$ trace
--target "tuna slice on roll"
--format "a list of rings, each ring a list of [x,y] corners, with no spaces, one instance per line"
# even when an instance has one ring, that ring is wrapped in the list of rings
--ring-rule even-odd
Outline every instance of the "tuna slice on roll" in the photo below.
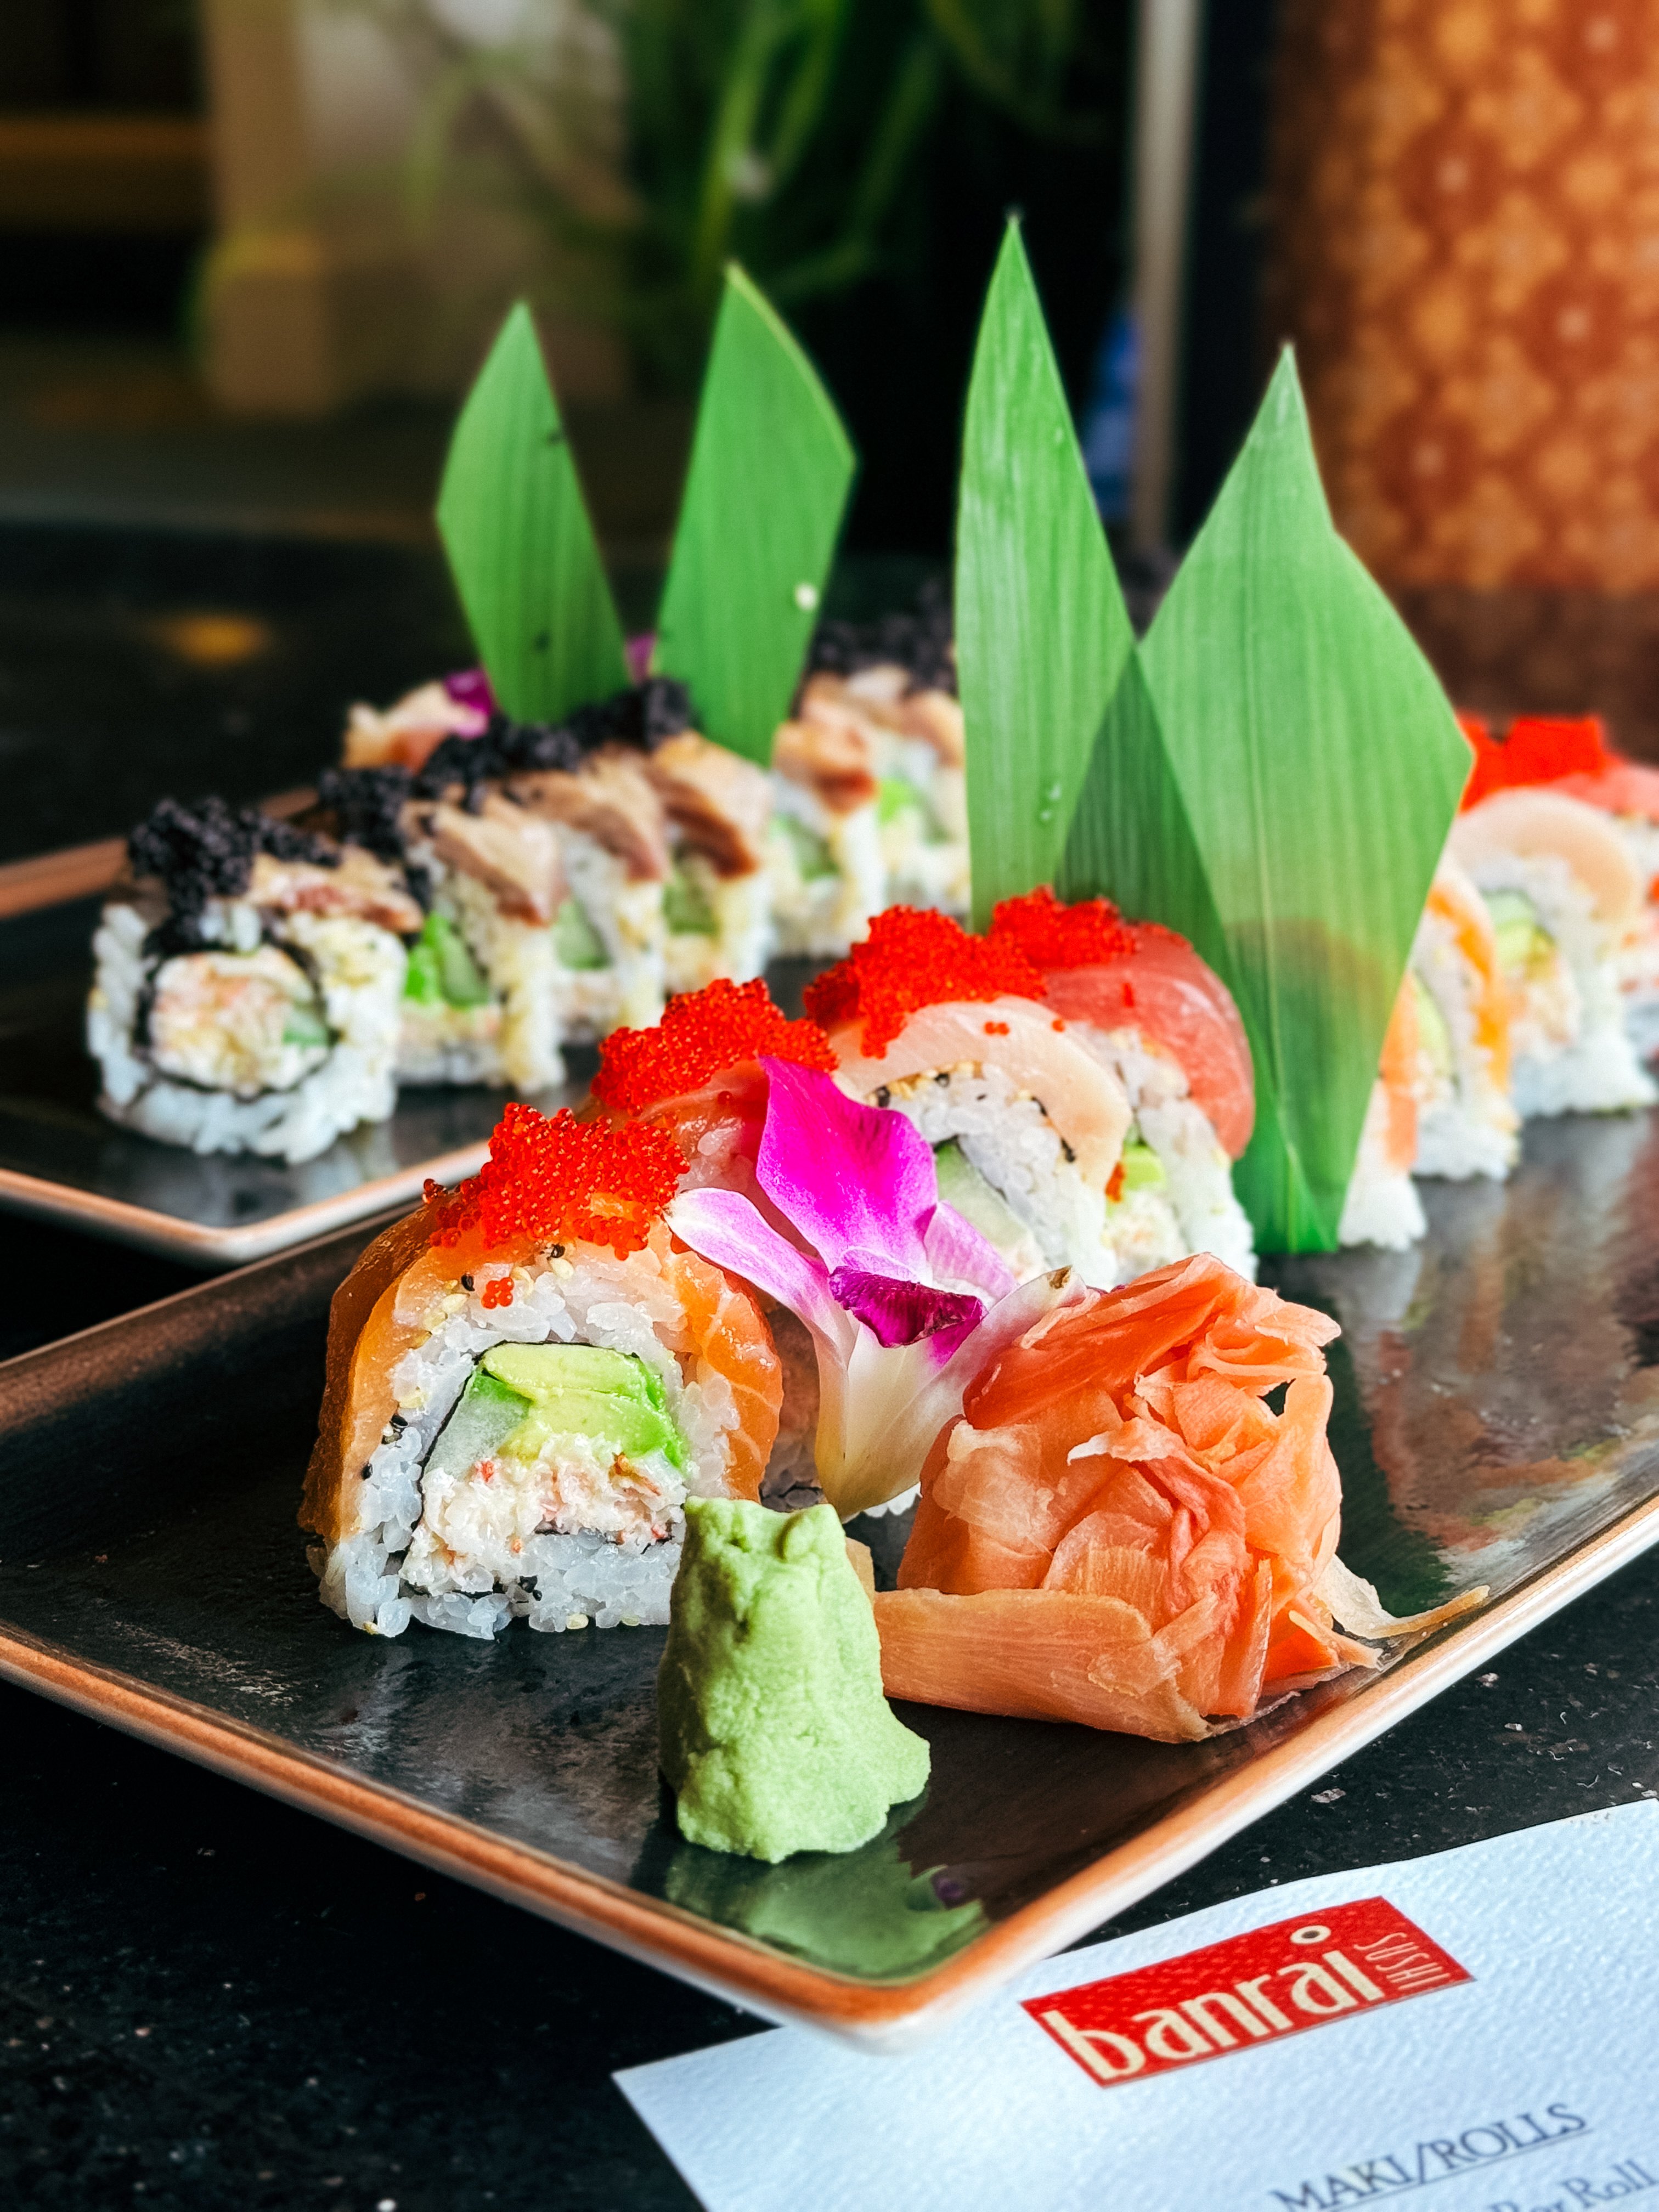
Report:
[[[680,1155],[666,1133],[637,1126],[615,1128],[514,1104],[506,1110],[483,1171],[453,1194],[428,1184],[426,1205],[369,1247],[332,1302],[325,1393],[300,1519],[319,1540],[311,1554],[325,1602],[356,1626],[395,1636],[414,1618],[432,1627],[489,1638],[516,1615],[546,1631],[666,1621],[688,1496],[757,1498],[777,1432],[782,1378],[769,1328],[750,1291],[671,1237],[662,1214],[680,1176]]]
[[[1209,1251],[1249,1277],[1256,1270],[1251,1226],[1233,1191],[1230,1166],[1249,1143],[1255,1116],[1254,1073],[1249,1042],[1231,994],[1183,937],[1154,924],[1127,922],[1104,899],[1065,906],[1047,889],[998,905],[990,939],[1015,945],[1042,975],[1049,1013],[1114,1075],[1127,1096],[1133,1118],[1108,1195],[1109,1231],[1121,1263],[1131,1273],[1187,1251]]]
[[[1491,915],[1510,1008],[1513,1099],[1522,1115],[1622,1109],[1650,1103],[1658,1095],[1640,1066],[1625,1024],[1620,968],[1639,929],[1644,886],[1624,842],[1603,812],[1547,787],[1498,790],[1461,815],[1452,829],[1449,852],[1478,886]]]
[[[1332,1397],[1322,1348],[1338,1331],[1328,1317],[1247,1283],[1209,1255],[1060,1306],[988,1362],[930,1455],[896,1589],[874,1597],[889,1696],[1019,1717],[1067,1720],[1168,1741],[1193,1740],[1253,1715],[1274,1697],[1379,1655],[1354,1639],[1429,1629],[1485,1595],[1473,1591],[1434,1613],[1392,1621],[1371,1590],[1336,1560],[1341,1488],[1325,1431]],[[1267,1401],[1283,1385],[1282,1409]]]
[[[101,1110],[111,1119],[153,1138],[204,1152],[252,1152],[300,1164],[322,1152],[343,1133],[391,1115],[408,939],[422,927],[422,913],[400,875],[373,852],[209,799],[191,808],[164,799],[130,837],[128,880],[106,906],[93,943],[96,969],[87,1013],[87,1045],[102,1069]]]

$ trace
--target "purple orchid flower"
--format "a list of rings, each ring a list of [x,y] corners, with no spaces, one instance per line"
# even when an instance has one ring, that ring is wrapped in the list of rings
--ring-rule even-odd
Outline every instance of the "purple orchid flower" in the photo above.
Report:
[[[482,718],[478,726],[481,730],[496,709],[497,703],[488,673],[481,667],[451,673],[442,679],[442,688],[459,706]]]
[[[684,1191],[669,1207],[669,1225],[695,1251],[742,1276],[797,1314],[813,1337],[821,1388],[816,1463],[824,1492],[845,1518],[883,1504],[915,1484],[933,1438],[961,1409],[963,1391],[987,1359],[1054,1306],[1079,1293],[1068,1276],[1042,1276],[1020,1288],[999,1253],[959,1213],[939,1200],[932,1148],[905,1115],[850,1100],[827,1075],[775,1059],[762,1059],[769,1095],[755,1171],[762,1193],[793,1234],[793,1242],[741,1193],[713,1188]]]

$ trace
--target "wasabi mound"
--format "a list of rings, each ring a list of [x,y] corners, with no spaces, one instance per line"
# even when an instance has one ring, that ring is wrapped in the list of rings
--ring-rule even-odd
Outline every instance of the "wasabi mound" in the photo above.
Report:
[[[929,1747],[894,1717],[882,1693],[879,1646],[869,1601],[848,1559],[839,1517],[828,1504],[785,1516],[741,1499],[688,1499],[684,1547],[672,1598],[671,1624],[658,1680],[661,1769],[677,1794],[679,1831],[689,1842],[775,1863],[800,1850],[848,1851],[880,1832],[890,1807],[920,1795],[930,1772]]]

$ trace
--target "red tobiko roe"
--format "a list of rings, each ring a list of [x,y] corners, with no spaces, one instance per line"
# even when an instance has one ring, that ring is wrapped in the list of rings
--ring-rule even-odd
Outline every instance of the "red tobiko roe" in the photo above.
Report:
[[[649,1028],[617,1030],[600,1048],[600,1068],[591,1086],[595,1098],[617,1112],[637,1115],[664,1101],[696,1091],[720,1072],[764,1055],[833,1074],[836,1063],[827,1038],[814,1021],[788,1019],[774,1002],[763,979],[738,984],[721,978],[698,991],[672,998],[659,1022]]]
[[[1110,902],[1098,897],[1066,906],[1048,886],[1042,886],[1025,896],[1000,902],[994,910],[990,941],[1013,944],[1040,969],[1073,969],[1108,963],[1133,954],[1137,947],[1133,931]]]
[[[1494,738],[1483,719],[1466,714],[1458,716],[1459,725],[1475,753],[1474,768],[1459,809],[1466,811],[1498,791],[1547,784],[1572,775],[1599,775],[1614,765],[1616,757],[1607,744],[1605,727],[1599,717],[1524,716],[1515,719],[1502,741]]]
[[[451,1192],[428,1179],[423,1193],[434,1220],[430,1243],[449,1248],[474,1235],[492,1250],[521,1242],[586,1242],[607,1246],[620,1258],[641,1249],[678,1188],[684,1167],[678,1149],[664,1132],[644,1125],[581,1122],[566,1108],[550,1118],[524,1103],[509,1103],[490,1139],[490,1157],[479,1172]]]
[[[1010,995],[1040,1000],[1046,995],[1046,983],[1026,954],[1013,942],[972,936],[953,920],[937,911],[896,905],[872,919],[867,939],[854,946],[848,957],[808,985],[805,996],[807,1013],[827,1030],[857,1018],[863,1023],[860,1048],[865,1056],[879,1059],[913,1013],[930,1006],[958,1001],[983,1002]]]

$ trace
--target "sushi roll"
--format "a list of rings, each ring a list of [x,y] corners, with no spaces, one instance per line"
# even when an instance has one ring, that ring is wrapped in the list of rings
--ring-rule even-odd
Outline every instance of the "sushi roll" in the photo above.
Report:
[[[883,904],[931,905],[965,918],[970,901],[963,717],[958,699],[949,605],[941,594],[926,597],[915,615],[892,615],[870,624],[826,622],[817,634],[797,719],[847,731],[863,742],[878,783],[878,815],[884,879]]]
[[[478,675],[424,687],[370,725],[369,709],[355,709],[346,757],[409,769],[412,796],[428,809],[410,823],[410,859],[434,881],[434,936],[457,935],[482,977],[482,996],[447,944],[434,949],[434,975],[456,977],[463,994],[411,1018],[411,1079],[442,1079],[442,1053],[420,1052],[423,1030],[439,1029],[455,1080],[499,1079],[532,1089],[562,1079],[557,1047],[653,1020],[668,990],[695,988],[718,974],[747,977],[763,969],[772,942],[767,850],[772,789],[765,773],[696,732],[684,686],[650,678],[551,726],[515,724],[494,709],[484,678]],[[491,1057],[489,1034],[500,1028],[508,1042]]]
[[[1606,816],[1623,841],[1644,888],[1641,913],[1620,963],[1626,1025],[1639,1058],[1648,1060],[1659,1049],[1659,769],[1626,758],[1609,745],[1600,719],[1528,716],[1516,719],[1501,742],[1493,740],[1483,722],[1464,716],[1462,724],[1476,750],[1477,766],[1466,804],[1474,804],[1493,790],[1538,784],[1595,807]]]
[[[466,789],[434,780],[439,795],[421,797],[419,781],[404,766],[327,771],[319,780],[317,820],[357,838],[398,865],[424,910],[418,938],[411,948],[404,987],[398,1057],[398,1080],[416,1085],[486,1082],[535,1092],[562,1080],[562,1023],[551,933],[563,882],[556,833],[488,785]]]
[[[128,840],[129,881],[106,906],[94,940],[95,973],[87,1014],[87,1045],[101,1068],[100,1110],[118,1124],[199,1152],[250,1152],[295,1164],[317,1157],[345,1131],[391,1115],[409,939],[422,928],[423,914],[398,872],[374,854],[210,798],[190,808],[165,799]]]
[[[1437,870],[1413,946],[1409,969],[1419,1029],[1416,1173],[1458,1180],[1477,1176],[1503,1180],[1519,1156],[1519,1117],[1510,1097],[1510,1012],[1494,927],[1483,899],[1464,871],[1448,855]]]
[[[1449,849],[1479,888],[1492,916],[1510,1009],[1514,1102],[1522,1117],[1572,1111],[1615,1111],[1648,1103],[1658,1094],[1643,1071],[1625,1026],[1620,966],[1639,927],[1644,886],[1624,842],[1603,812],[1549,786],[1497,790],[1458,817]]]
[[[1127,1097],[1133,1117],[1109,1196],[1109,1231],[1122,1263],[1136,1272],[1188,1252],[1209,1252],[1252,1279],[1256,1265],[1251,1225],[1232,1188],[1231,1165],[1249,1143],[1255,1116],[1253,1062],[1242,1019],[1226,987],[1183,938],[1157,925],[1126,922],[1104,899],[1066,907],[1047,888],[996,907],[990,936],[1016,944],[1043,975],[1049,1012],[1114,1074]]]
[[[665,980],[669,993],[696,991],[718,978],[745,982],[763,974],[775,940],[768,843],[773,809],[772,780],[759,767],[690,727],[689,702],[683,705],[684,726],[657,739],[644,754],[643,769],[666,814],[672,872],[665,894]],[[683,701],[681,688],[658,681],[657,689]]]
[[[1110,1285],[1135,1270],[1114,1242],[1109,1193],[1133,1116],[1121,1081],[1044,1005],[1045,980],[1014,943],[973,937],[943,914],[899,907],[876,917],[866,940],[807,988],[805,1012],[830,1034],[844,1091],[867,1104],[896,1109],[912,1121],[933,1147],[940,1196],[992,1243],[1022,1282],[1048,1269],[1072,1266],[1086,1283]]]
[[[781,726],[774,740],[772,811],[767,848],[770,897],[778,952],[786,957],[833,958],[845,954],[884,905],[886,876],[879,814],[880,789],[871,740],[861,725],[851,718],[797,715]]]
[[[788,1019],[773,1002],[763,981],[716,981],[701,991],[672,999],[660,1022],[649,1029],[616,1031],[600,1045],[600,1064],[592,1085],[592,1109],[616,1121],[635,1120],[672,1138],[683,1163],[681,1190],[714,1187],[761,1199],[757,1166],[769,1101],[769,1079],[763,1061],[777,1060],[831,1074],[836,1064],[827,1038],[815,1023]],[[787,1307],[769,1301],[769,1319],[783,1372],[779,1431],[763,1493],[765,1501],[794,1508],[811,1504],[821,1495],[815,1470],[815,1443],[820,1399],[816,1352],[806,1327]]]
[[[1397,994],[1384,1038],[1377,1075],[1369,1097],[1356,1159],[1340,1222],[1339,1242],[1342,1246],[1371,1245],[1403,1251],[1426,1234],[1426,1220],[1412,1177],[1419,1151],[1419,1114],[1422,1080],[1419,992],[1409,971]]]
[[[755,1298],[719,1267],[673,1242],[662,1219],[682,1164],[668,1135],[638,1125],[617,1128],[512,1103],[496,1130],[484,1170],[452,1194],[428,1184],[426,1205],[373,1243],[333,1299],[326,1389],[301,1511],[324,1602],[356,1627],[396,1636],[410,1622],[487,1639],[516,1616],[547,1631],[666,1622],[688,1497],[757,1497],[776,1434],[781,1386],[779,1362]]]

